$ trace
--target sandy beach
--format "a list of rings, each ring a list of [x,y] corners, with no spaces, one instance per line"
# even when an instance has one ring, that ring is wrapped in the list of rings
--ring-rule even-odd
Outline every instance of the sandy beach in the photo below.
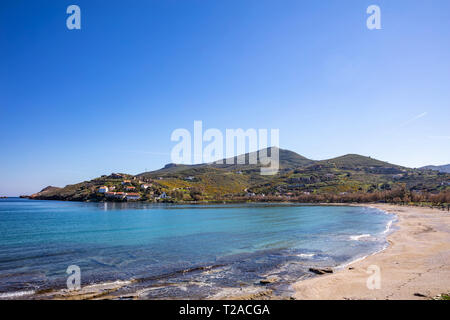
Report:
[[[396,300],[429,299],[450,291],[450,213],[435,209],[407,206],[397,206],[381,204],[371,205],[372,206],[396,214],[398,218],[396,225],[397,230],[388,236],[389,246],[386,250],[349,265],[344,268],[333,273],[298,282],[293,285],[296,299],[333,300],[363,299],[368,300]],[[367,280],[373,273],[367,273],[370,266],[378,266],[380,271],[380,289],[368,289]]]

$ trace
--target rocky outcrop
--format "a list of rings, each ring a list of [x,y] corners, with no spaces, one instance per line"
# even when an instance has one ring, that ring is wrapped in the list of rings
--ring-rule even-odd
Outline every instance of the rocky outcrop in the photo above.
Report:
[[[333,273],[333,270],[330,268],[309,268],[309,271],[316,274],[321,275],[325,274],[329,274]]]

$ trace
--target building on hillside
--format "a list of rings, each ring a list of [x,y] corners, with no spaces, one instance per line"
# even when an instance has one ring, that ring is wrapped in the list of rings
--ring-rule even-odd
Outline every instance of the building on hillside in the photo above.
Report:
[[[165,199],[170,198],[164,191],[159,197],[161,199]]]
[[[127,195],[123,192],[116,192],[114,196],[116,199],[124,199],[126,196]]]
[[[145,190],[151,187],[153,185],[149,184],[143,184],[140,186],[142,189],[146,189]]]
[[[138,193],[127,193],[126,195],[126,199],[129,200],[139,200],[140,198],[140,194]]]
[[[134,191],[136,188],[133,186],[127,186],[125,187],[126,191]]]
[[[103,186],[99,188],[98,192],[101,193],[107,193],[109,190],[107,186]]]
[[[122,183],[122,185],[131,185],[131,181],[129,180],[123,180]]]
[[[122,179],[125,177],[121,174],[113,173],[109,176],[109,178],[114,179]]]

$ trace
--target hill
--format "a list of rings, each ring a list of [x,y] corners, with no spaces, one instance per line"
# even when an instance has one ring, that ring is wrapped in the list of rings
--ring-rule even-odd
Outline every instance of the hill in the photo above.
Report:
[[[188,175],[190,170],[192,173],[196,173],[198,169],[213,168],[222,169],[226,171],[258,171],[261,166],[260,162],[262,149],[256,152],[247,153],[243,156],[244,164],[238,164],[237,157],[220,160],[221,164],[216,163],[208,163],[193,165],[173,164],[175,163],[168,164],[161,169],[155,171],[138,174],[137,176],[142,177],[160,175],[172,175],[183,172]],[[315,161],[306,158],[292,151],[277,148],[279,155],[279,163],[280,169],[290,169],[311,164],[315,162]],[[276,147],[266,148],[265,153],[269,158],[272,154],[272,150]],[[257,158],[257,164],[250,164],[249,158]]]
[[[450,164],[446,164],[448,165],[434,166],[432,165],[419,168],[422,170],[433,170],[445,173],[450,173]]]
[[[30,197],[34,199],[49,199],[83,201],[120,201],[133,200],[167,202],[256,200],[279,199],[289,200],[307,196],[322,197],[324,202],[331,197],[347,197],[355,194],[378,195],[396,190],[405,190],[419,194],[443,192],[450,189],[450,174],[429,170],[422,170],[407,168],[361,155],[351,154],[327,160],[315,161],[288,150],[278,149],[280,168],[278,174],[271,176],[260,175],[261,164],[250,164],[249,159],[254,155],[259,161],[261,150],[255,153],[243,155],[245,164],[236,164],[237,157],[233,158],[234,164],[228,164],[225,158],[222,164],[212,163],[189,165],[169,164],[158,170],[139,174],[135,176],[123,174],[113,174],[61,188],[49,187]],[[265,151],[270,155],[275,149],[270,148]],[[103,186],[108,188],[99,189]]]
[[[30,198],[38,198],[42,196],[43,197],[51,196],[52,194],[57,193],[61,190],[61,188],[52,186],[48,186],[44,188],[41,191],[30,196]]]
[[[335,165],[336,168],[345,169],[368,168],[386,168],[395,169],[396,173],[401,173],[404,168],[400,166],[394,165],[387,162],[382,161],[368,157],[355,154],[349,154],[343,156],[327,160],[320,161],[317,163]]]

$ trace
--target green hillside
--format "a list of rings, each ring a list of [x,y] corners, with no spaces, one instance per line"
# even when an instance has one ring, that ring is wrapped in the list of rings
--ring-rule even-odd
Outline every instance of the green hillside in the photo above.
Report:
[[[372,167],[375,168],[389,168],[396,169],[397,173],[401,173],[402,167],[395,165],[382,161],[368,157],[355,154],[350,154],[327,160],[319,161],[318,163],[322,164],[334,165],[338,168],[345,169],[357,169],[355,168],[367,169]]]
[[[133,176],[124,174],[112,174],[62,188],[47,188],[30,197],[34,199],[50,199],[84,201],[125,201],[127,193],[141,201],[176,202],[203,201],[261,201],[282,199],[307,201],[317,199],[339,201],[339,199],[353,199],[352,197],[370,196],[374,199],[401,190],[404,197],[406,191],[411,196],[429,194],[434,195],[448,192],[450,185],[450,174],[429,170],[420,170],[403,167],[360,155],[352,154],[326,160],[316,161],[305,158],[292,151],[279,149],[280,169],[275,176],[264,176],[260,174],[261,164],[249,164],[250,154],[244,155],[246,164],[236,164],[236,156],[233,163],[188,165],[168,164],[162,169]],[[101,192],[101,186],[107,187],[109,192]],[[259,161],[260,150],[255,154]],[[273,150],[269,148],[268,152],[269,156]]]

